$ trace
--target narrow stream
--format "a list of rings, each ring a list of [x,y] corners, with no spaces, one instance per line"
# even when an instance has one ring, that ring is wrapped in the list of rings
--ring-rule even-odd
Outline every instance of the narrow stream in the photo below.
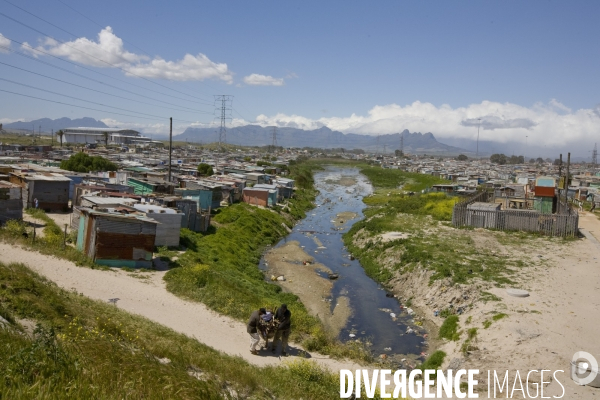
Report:
[[[424,337],[410,330],[420,330],[409,322],[413,318],[402,312],[400,304],[396,298],[386,296],[386,292],[383,287],[368,277],[358,260],[351,260],[350,255],[344,246],[342,235],[348,231],[354,223],[363,218],[362,210],[365,206],[361,199],[372,192],[371,183],[355,168],[327,167],[327,170],[315,173],[315,186],[320,192],[316,200],[317,207],[307,213],[307,217],[296,225],[291,233],[279,242],[276,247],[290,240],[298,241],[307,253],[339,275],[338,279],[334,281],[332,292],[332,304],[336,304],[336,298],[341,295],[349,297],[352,312],[347,324],[340,332],[339,339],[344,341],[360,339],[370,341],[373,354],[386,354],[390,356],[401,354],[420,354],[424,346]],[[338,214],[344,212],[353,212],[358,214],[357,218],[335,225],[334,220]],[[345,181],[355,180],[356,184],[344,185],[339,182],[343,177]],[[265,261],[263,256],[260,267],[266,269]],[[315,236],[323,245],[318,246]]]

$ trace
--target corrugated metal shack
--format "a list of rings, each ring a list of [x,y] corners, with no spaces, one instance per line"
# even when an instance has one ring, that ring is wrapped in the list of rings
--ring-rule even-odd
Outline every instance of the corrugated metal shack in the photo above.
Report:
[[[101,265],[151,268],[153,252],[156,236],[157,222],[142,215],[126,215],[96,211],[88,208],[79,208],[80,213],[77,243],[77,249]]]
[[[176,200],[176,208],[180,210],[184,214],[181,223],[181,228],[186,228],[196,232],[206,232],[210,225],[211,218],[210,213],[206,212],[198,213],[197,205],[196,201],[187,199]]]
[[[277,191],[273,190],[257,188],[245,188],[243,191],[243,201],[246,203],[266,207],[275,205],[277,201]]]
[[[197,201],[200,209],[205,210],[219,208],[221,203],[223,200],[223,185],[219,183],[200,180],[196,181],[190,180],[186,180],[181,182],[185,187],[186,191],[178,191],[181,189],[177,189],[175,193],[181,195],[185,198],[189,198]]]
[[[155,246],[179,246],[180,235],[183,213],[173,209],[150,204],[143,204],[134,204],[133,207],[140,212],[145,213],[146,217],[153,219],[159,223],[156,230]]]
[[[161,181],[151,180],[140,178],[129,178],[127,184],[134,188],[134,193],[140,195],[155,193],[173,194],[175,186],[174,184],[165,181]]]
[[[12,172],[10,175],[10,182],[20,185],[22,188],[22,199],[24,208],[29,208],[34,206],[34,199],[38,198],[39,208],[48,211],[63,211],[68,209],[69,203],[69,190],[71,179],[56,173],[34,173]]]
[[[20,185],[4,181],[0,181],[0,226],[9,220],[20,220],[23,216],[23,205],[21,195],[22,189]]]

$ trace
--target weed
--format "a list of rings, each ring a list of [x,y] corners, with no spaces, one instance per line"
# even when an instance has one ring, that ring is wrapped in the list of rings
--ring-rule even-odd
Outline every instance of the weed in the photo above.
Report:
[[[450,315],[452,316],[447,317],[440,328],[439,333],[439,339],[445,339],[453,341],[457,341],[459,339],[460,335],[458,331],[458,325],[459,317],[455,315]]]
[[[489,301],[501,301],[501,298],[491,293],[483,291],[480,295],[480,299],[485,303],[486,303]]]
[[[485,320],[483,323],[483,325],[484,329],[488,329],[491,326],[492,322],[493,321]]]
[[[508,317],[508,315],[504,313],[499,313],[495,315],[492,318],[493,321],[497,321],[504,318]]]
[[[466,324],[470,324],[472,321],[472,316],[469,316],[466,321]]]
[[[445,351],[437,350],[426,359],[420,367],[421,370],[430,369],[436,370],[440,368],[446,356],[446,355]]]

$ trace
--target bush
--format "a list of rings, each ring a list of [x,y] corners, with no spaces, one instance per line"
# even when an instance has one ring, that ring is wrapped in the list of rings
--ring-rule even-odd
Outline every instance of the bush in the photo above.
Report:
[[[450,315],[452,316],[447,317],[444,322],[440,328],[439,333],[439,338],[448,340],[455,341],[459,339],[458,326],[459,317],[455,315]]]
[[[2,229],[8,236],[17,238],[23,236],[27,231],[27,225],[24,221],[14,220],[8,220]]]
[[[107,159],[100,156],[90,156],[82,151],[71,156],[69,159],[61,161],[60,168],[65,170],[86,173],[92,171],[116,171],[118,166]]]

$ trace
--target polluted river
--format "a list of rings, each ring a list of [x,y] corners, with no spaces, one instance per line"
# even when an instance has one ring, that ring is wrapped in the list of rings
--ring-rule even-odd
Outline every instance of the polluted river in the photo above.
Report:
[[[294,226],[292,232],[265,253],[261,260],[260,268],[266,271],[268,279],[275,280],[285,290],[296,294],[313,315],[317,315],[329,331],[335,333],[342,342],[357,340],[367,343],[375,356],[401,361],[407,354],[413,360],[423,355],[427,336],[423,328],[415,325],[410,308],[405,307],[379,284],[366,275],[359,261],[353,258],[344,245],[342,237],[354,223],[362,219],[363,198],[372,192],[371,183],[355,168],[328,167],[323,171],[315,173],[315,186],[319,191],[314,209],[308,212],[306,218]]]

